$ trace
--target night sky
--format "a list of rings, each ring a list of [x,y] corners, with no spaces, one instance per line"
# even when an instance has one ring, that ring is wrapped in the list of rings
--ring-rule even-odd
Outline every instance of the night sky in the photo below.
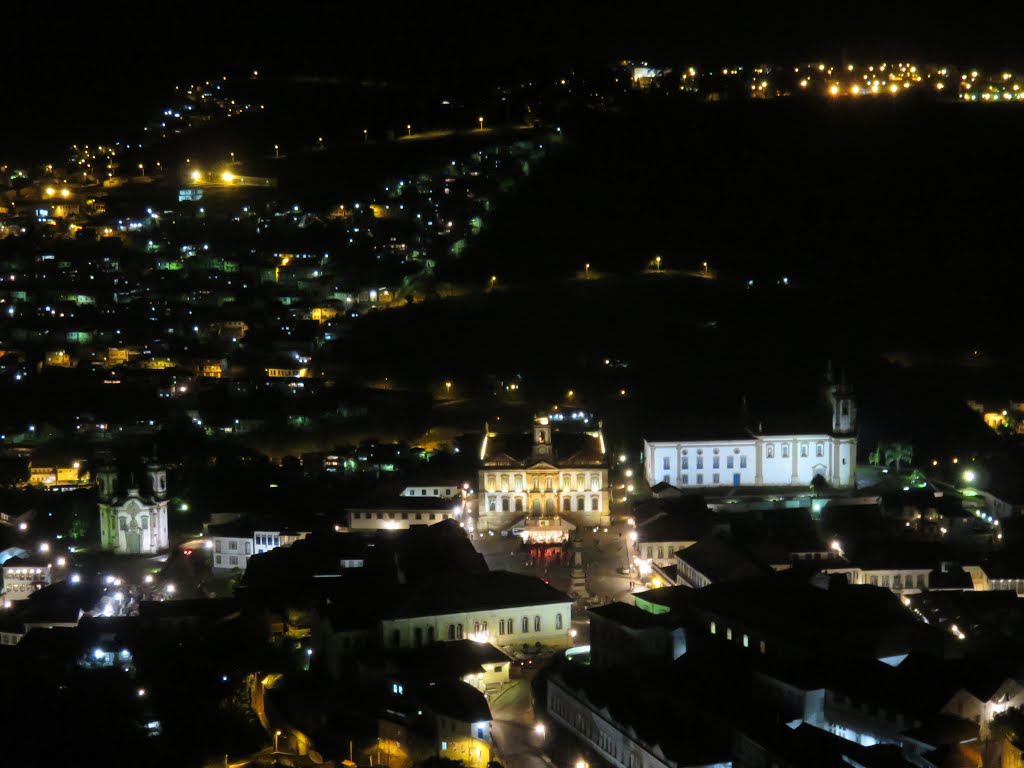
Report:
[[[128,13],[108,13],[80,5],[46,16],[27,3],[6,11],[4,117],[0,124],[0,146],[5,156],[28,144],[57,147],[84,134],[100,136],[125,124],[136,124],[152,105],[160,104],[172,84],[259,68],[269,74],[315,74],[428,83],[501,81],[591,66],[626,56],[673,64],[717,64],[765,61],[776,62],[861,55],[906,56],[979,65],[1014,66],[1024,58],[1019,31],[1024,23],[1024,8],[974,3],[950,11],[937,4],[816,3],[812,4],[674,3],[320,3],[259,4],[183,2],[136,6]]]

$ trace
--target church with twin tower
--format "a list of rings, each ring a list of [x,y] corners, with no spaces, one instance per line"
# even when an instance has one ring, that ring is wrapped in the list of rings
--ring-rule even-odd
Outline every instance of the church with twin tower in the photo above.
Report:
[[[122,492],[118,472],[115,468],[105,467],[97,471],[96,478],[98,487],[101,545],[102,549],[118,554],[152,554],[168,549],[168,506],[166,469],[159,464],[149,463],[145,465],[144,481],[141,485],[136,483],[133,474]]]

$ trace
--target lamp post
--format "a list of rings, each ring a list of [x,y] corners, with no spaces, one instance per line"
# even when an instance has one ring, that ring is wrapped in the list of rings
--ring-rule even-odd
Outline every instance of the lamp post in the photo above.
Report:
[[[479,128],[482,132],[484,125],[484,120],[483,116],[479,116],[478,119]]]
[[[145,177],[145,167],[143,163],[139,163],[138,167],[143,178]]]
[[[590,263],[586,263],[585,266],[585,278],[589,280]]]
[[[706,277],[708,274],[708,262],[704,261],[703,264],[703,270]]]
[[[276,730],[274,734],[274,752],[276,753],[278,752],[279,738],[282,733],[282,730]]]
[[[407,124],[406,126],[407,132],[407,136],[411,136],[411,124]]]
[[[275,159],[279,159],[279,146],[280,145],[276,144],[274,145]]]

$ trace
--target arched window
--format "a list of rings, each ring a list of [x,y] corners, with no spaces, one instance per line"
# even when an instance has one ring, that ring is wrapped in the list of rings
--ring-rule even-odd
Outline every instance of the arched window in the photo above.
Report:
[[[802,443],[800,446],[800,458],[804,458],[808,457],[808,447],[806,443]]]
[[[591,499],[591,511],[599,511],[600,507],[600,498],[597,496],[593,496]]]
[[[562,615],[563,614],[559,613],[555,615],[555,626],[556,630],[561,630],[563,627],[562,619]]]
[[[562,507],[565,512],[571,511],[571,498],[567,496],[563,497],[563,502]]]
[[[524,503],[522,498],[518,497],[515,500],[515,511],[519,513],[524,512]]]
[[[433,626],[429,626],[427,629],[427,640],[428,644],[433,644],[435,641],[435,630]]]
[[[474,622],[474,626],[473,631],[474,634],[479,634],[480,630],[480,623],[478,622]]]
[[[460,622],[456,627],[456,638],[460,640],[463,639],[464,635],[463,625]]]
[[[449,623],[447,633],[448,640],[455,640],[455,625]]]
[[[521,633],[529,633],[529,621],[527,616],[523,616],[521,620]]]
[[[541,632],[541,618],[539,614],[534,617],[534,632]]]
[[[768,444],[766,448],[766,457],[770,459],[774,458],[775,452],[775,446],[772,444]]]
[[[499,622],[499,635],[504,635],[505,633],[505,621],[506,620],[502,619]]]
[[[552,514],[556,511],[554,499],[548,496],[545,501],[545,514]]]

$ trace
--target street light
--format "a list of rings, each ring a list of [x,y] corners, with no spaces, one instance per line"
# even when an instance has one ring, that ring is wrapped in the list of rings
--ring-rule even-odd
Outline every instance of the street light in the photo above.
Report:
[[[660,255],[655,257],[656,270],[660,272],[660,268],[662,259],[661,259]]]
[[[279,145],[275,143],[274,147],[275,155],[275,159],[279,159]]]
[[[545,734],[546,730],[544,723],[537,723],[534,728],[534,733],[543,738]]]
[[[407,124],[406,126],[407,132],[407,136],[411,136],[411,124]]]
[[[585,274],[586,278],[589,278],[590,264],[591,263],[586,263],[585,266]]]
[[[277,753],[278,751],[278,741],[281,734],[282,736],[282,730],[276,730],[274,734],[274,752]]]
[[[478,117],[479,130],[483,130],[484,120],[483,116],[479,116],[481,117]]]
[[[137,166],[140,170],[142,178],[143,177],[145,177],[145,172],[144,165],[145,164],[141,163]]]
[[[446,395],[450,396],[452,386],[452,382],[450,381],[445,381]]]
[[[962,476],[965,483],[970,484],[974,482],[976,478],[976,473],[972,470],[969,469],[964,471]]]
[[[708,274],[708,262],[704,261],[703,264],[703,268],[705,276],[709,275]]]

